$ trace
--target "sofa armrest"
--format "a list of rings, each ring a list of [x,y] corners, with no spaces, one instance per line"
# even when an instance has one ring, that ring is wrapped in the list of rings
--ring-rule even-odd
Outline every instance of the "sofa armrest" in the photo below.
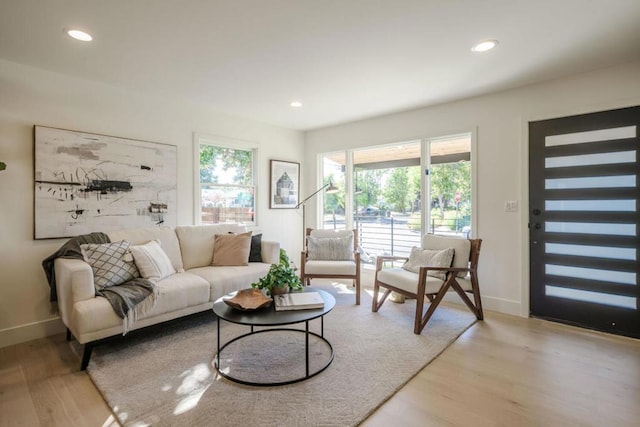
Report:
[[[64,324],[69,328],[69,323],[74,304],[79,301],[95,298],[95,293],[93,273],[91,266],[82,260],[77,259],[57,258],[54,263],[59,311]]]
[[[269,241],[262,240],[261,245],[261,253],[262,259],[264,263],[274,264],[278,264],[280,259],[280,246],[279,242]]]

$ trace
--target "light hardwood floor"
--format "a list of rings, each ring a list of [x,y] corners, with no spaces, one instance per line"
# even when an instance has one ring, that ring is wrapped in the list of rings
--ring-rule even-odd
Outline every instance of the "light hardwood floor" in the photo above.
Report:
[[[640,426],[640,340],[613,336],[535,319],[525,319],[487,311],[485,321],[474,325],[367,420],[363,426]],[[108,407],[87,375],[79,370],[79,358],[70,348],[62,334],[0,349],[0,426],[104,426],[117,425]],[[356,405],[359,396],[352,396]]]

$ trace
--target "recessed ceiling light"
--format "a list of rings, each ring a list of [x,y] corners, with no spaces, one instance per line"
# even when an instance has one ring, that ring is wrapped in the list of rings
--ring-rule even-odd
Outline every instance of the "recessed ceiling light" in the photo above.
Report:
[[[92,36],[84,31],[71,29],[72,30],[67,30],[66,33],[71,37],[77,40],[84,41],[89,42],[87,41],[92,41]]]
[[[477,52],[484,52],[492,49],[498,44],[498,40],[486,40],[481,42],[480,42],[472,47],[470,51]]]
[[[299,101],[294,101],[290,103],[290,106],[296,108],[302,107],[302,103]]]

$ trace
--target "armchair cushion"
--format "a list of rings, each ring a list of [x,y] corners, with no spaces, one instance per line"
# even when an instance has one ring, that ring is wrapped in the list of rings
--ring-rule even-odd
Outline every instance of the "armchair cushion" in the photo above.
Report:
[[[386,268],[377,272],[377,279],[382,285],[387,284],[413,294],[417,293],[418,281],[418,276],[417,274],[401,268]],[[443,280],[427,275],[425,287],[425,294],[434,294],[438,292],[442,286]],[[471,281],[467,279],[455,278],[464,291],[472,291]]]
[[[414,273],[419,273],[420,267],[450,267],[454,256],[455,251],[453,248],[449,248],[442,250],[432,250],[413,247],[410,254],[409,258],[402,267],[404,269]],[[444,280],[446,276],[445,272],[428,270],[427,275]]]
[[[468,268],[471,249],[471,242],[467,239],[457,238],[453,237],[437,236],[430,234],[425,234],[422,239],[422,249],[441,250],[449,248],[453,248],[455,251],[451,267],[460,268]],[[459,272],[457,277],[465,277],[468,272]]]
[[[340,261],[353,260],[353,233],[348,236],[340,237],[320,237],[308,236],[307,240],[308,260],[317,260]]]
[[[355,261],[339,261],[317,260],[308,260],[305,265],[305,274],[312,275],[348,275],[352,276],[356,274],[356,265]]]

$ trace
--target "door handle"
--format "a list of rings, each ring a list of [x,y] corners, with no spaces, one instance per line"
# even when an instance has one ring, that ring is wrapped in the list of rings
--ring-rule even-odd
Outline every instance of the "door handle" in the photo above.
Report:
[[[529,228],[533,228],[537,230],[542,228],[540,227],[542,227],[540,223],[535,223],[533,224],[529,223]]]

